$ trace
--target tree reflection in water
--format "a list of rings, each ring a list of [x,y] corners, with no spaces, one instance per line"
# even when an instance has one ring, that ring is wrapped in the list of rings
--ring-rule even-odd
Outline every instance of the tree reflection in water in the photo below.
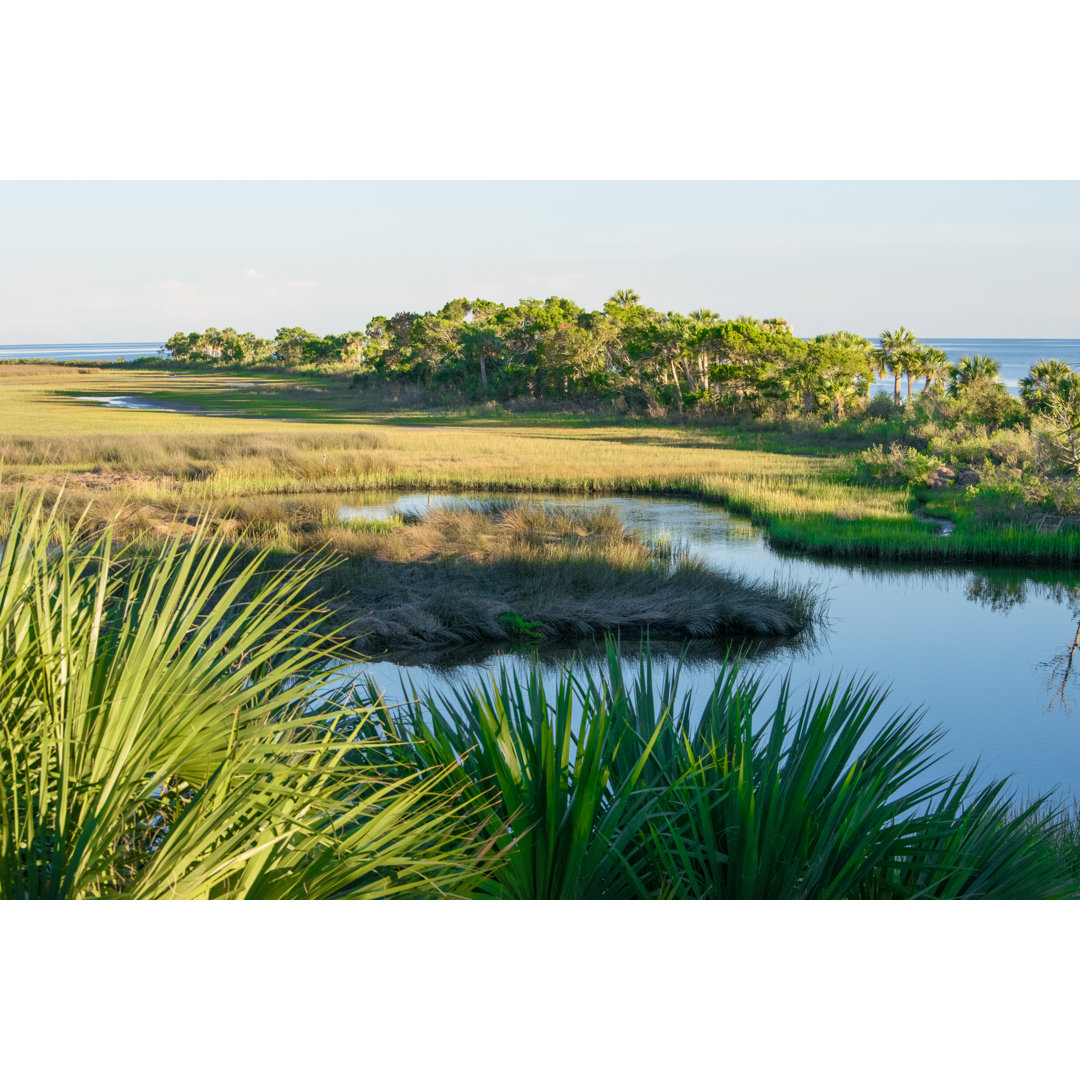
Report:
[[[1052,711],[1059,703],[1066,712],[1070,712],[1070,705],[1066,692],[1072,674],[1077,651],[1080,650],[1080,616],[1078,622],[1073,642],[1065,651],[1058,654],[1049,661],[1042,662],[1037,666],[1047,672],[1045,684],[1048,695],[1047,709]]]
[[[1044,596],[1068,608],[1077,624],[1072,643],[1048,660],[1039,662],[1036,666],[1045,673],[1044,685],[1047,695],[1047,709],[1051,711],[1060,704],[1066,713],[1072,711],[1067,693],[1075,668],[1080,672],[1080,664],[1076,664],[1077,654],[1080,649],[1080,584],[1003,574],[986,573],[972,575],[967,587],[968,598],[997,612],[1006,612],[1025,603],[1034,595]]]

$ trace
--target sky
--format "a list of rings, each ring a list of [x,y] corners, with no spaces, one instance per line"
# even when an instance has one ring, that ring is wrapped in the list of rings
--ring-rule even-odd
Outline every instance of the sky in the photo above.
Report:
[[[870,336],[903,323],[922,337],[1080,337],[1080,183],[1073,181],[819,181],[490,180],[176,181],[144,180],[0,180],[0,344],[162,340],[175,331],[228,326],[270,337],[279,326],[301,325],[320,334],[362,328],[374,314],[435,310],[453,296],[482,297],[510,304],[525,296],[564,295],[595,309],[618,288],[634,288],[652,308],[685,311],[708,306],[724,315],[784,316],[802,336],[844,328]]]

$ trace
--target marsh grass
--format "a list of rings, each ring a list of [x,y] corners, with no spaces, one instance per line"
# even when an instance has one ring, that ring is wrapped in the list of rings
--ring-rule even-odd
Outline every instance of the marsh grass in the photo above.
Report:
[[[712,639],[743,635],[780,640],[811,636],[824,618],[824,598],[811,587],[751,580],[714,570],[672,544],[655,547],[625,528],[614,509],[583,507],[550,507],[504,500],[479,500],[457,509],[435,505],[428,514],[369,519],[340,516],[340,501],[328,496],[254,497],[222,501],[204,520],[217,539],[249,557],[260,553],[276,569],[332,551],[339,559],[322,566],[314,582],[322,600],[333,613],[339,640],[365,652],[423,650],[482,642],[501,644],[521,639],[514,627],[528,623],[530,641],[571,642],[622,632],[635,639],[645,631],[666,639]],[[154,503],[131,503],[119,493],[91,494],[53,495],[68,516],[81,515],[83,529],[123,537],[148,556],[173,539],[190,540],[204,517],[185,510],[175,493],[159,492]]]
[[[349,624],[349,632],[363,651],[418,649],[480,641],[505,642],[517,639],[516,625],[528,624],[530,640],[571,641],[619,632],[636,639],[645,630],[658,637],[707,639],[741,634],[786,639],[813,629],[823,618],[823,599],[811,589],[752,581],[712,570],[681,551],[656,551],[626,528],[612,509],[549,507],[493,501],[457,508],[436,507],[420,518],[339,524],[327,519],[326,504],[300,503],[294,518],[280,508],[252,532],[250,541],[262,546],[287,532],[295,551],[318,551],[328,545],[348,558],[319,577],[323,597]]]
[[[980,520],[960,503],[939,510],[958,522],[952,537],[937,537],[934,527],[913,517],[916,488],[858,482],[859,457],[826,431],[797,428],[753,433],[736,428],[700,429],[511,418],[475,419],[452,424],[421,416],[369,416],[341,411],[312,390],[302,415],[293,410],[290,385],[273,383],[236,389],[207,376],[180,376],[177,390],[164,375],[147,371],[122,377],[104,371],[85,376],[34,368],[22,373],[0,404],[0,456],[5,484],[34,483],[52,491],[63,484],[73,498],[107,494],[140,505],[141,520],[160,518],[170,505],[190,517],[208,502],[257,496],[390,491],[681,495],[726,507],[764,527],[772,543],[791,551],[891,561],[988,562],[1022,565],[1076,565],[1080,560],[1080,531],[1069,527],[1048,535],[1020,520]],[[125,414],[50,394],[51,387],[202,396],[205,401],[227,392],[281,401],[283,414],[313,422],[292,424],[270,419],[143,413]],[[862,433],[882,445],[894,435],[884,420]],[[1004,460],[1016,452],[1017,438],[986,442]]]
[[[779,549],[833,558],[870,559],[889,562],[977,563],[1013,566],[1074,566],[1080,564],[1080,531],[1070,528],[1048,533],[1028,524],[985,525],[967,518],[959,520],[950,536],[940,536],[935,525],[917,520],[887,524],[871,520],[839,520],[832,516],[819,515],[798,520],[776,520],[770,527],[769,542]]]
[[[27,467],[36,472],[50,471],[130,474],[134,478],[148,475],[174,481],[208,480],[218,476],[230,477],[240,486],[250,477],[285,476],[301,481],[346,473],[362,475],[372,467],[369,452],[385,444],[379,433],[305,427],[288,429],[286,433],[227,433],[208,436],[140,433],[0,436],[0,456],[10,470]]]

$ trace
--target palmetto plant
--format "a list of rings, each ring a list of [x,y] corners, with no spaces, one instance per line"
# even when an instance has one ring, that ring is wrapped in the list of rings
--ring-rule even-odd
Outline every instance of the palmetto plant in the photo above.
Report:
[[[650,741],[636,750],[636,764],[614,775],[621,726],[596,687],[566,674],[549,694],[537,668],[524,682],[502,670],[498,681],[445,696],[413,697],[396,716],[380,702],[381,719],[394,744],[409,741],[414,755],[413,767],[447,770],[446,788],[462,793],[474,808],[470,827],[480,831],[502,857],[479,893],[505,899],[625,899],[649,895],[639,837],[646,827],[656,794],[639,778],[649,761]],[[371,686],[368,695],[377,699],[378,690]]]
[[[1063,361],[1051,359],[1040,361],[1033,365],[1028,374],[1020,380],[1020,391],[1022,399],[1032,413],[1043,418],[1054,454],[1061,466],[1074,475],[1080,474],[1080,376]]]
[[[918,714],[879,718],[885,695],[867,683],[832,684],[795,703],[786,684],[766,711],[760,682],[729,663],[698,707],[680,690],[678,669],[657,682],[647,655],[635,680],[627,682],[616,649],[609,645],[607,674],[601,678],[562,673],[548,689],[535,668],[524,682],[503,670],[490,686],[460,690],[452,697],[415,697],[398,711],[380,704],[380,722],[403,769],[445,767],[447,787],[469,797],[474,817],[469,827],[484,830],[503,855],[480,892],[487,895],[523,898],[769,898],[1036,897],[1062,895],[1075,889],[1056,854],[1061,822],[1039,801],[1019,815],[1011,814],[999,784],[976,790],[972,776],[934,778],[938,731],[921,732]]]
[[[305,595],[320,561],[263,575],[259,557],[242,564],[200,530],[191,542],[171,541],[151,560],[113,551],[110,531],[91,544],[21,493],[14,499],[0,557],[0,895],[4,898],[131,897],[250,897],[436,895],[465,887],[478,876],[476,846],[458,825],[459,805],[434,792],[440,777],[390,776],[363,758],[363,740],[341,732],[328,644]]]
[[[672,896],[739,898],[834,898],[860,896],[896,855],[904,836],[904,820],[935,786],[916,782],[933,760],[927,754],[936,736],[917,733],[914,718],[896,717],[869,736],[882,696],[864,683],[812,693],[799,705],[793,704],[786,684],[763,732],[753,730],[754,718],[741,711],[719,710],[725,720],[670,794],[671,831],[680,841],[676,844],[664,843],[658,834],[653,848]]]
[[[617,289],[609,300],[620,307],[626,308],[632,306],[640,301],[640,296],[634,289]]]
[[[1021,379],[1019,385],[1021,398],[1032,412],[1045,414],[1052,411],[1060,400],[1077,396],[1080,391],[1080,376],[1066,362],[1056,359],[1045,359],[1037,362],[1031,367],[1028,374]]]
[[[886,695],[866,681],[815,689],[797,704],[785,682],[767,712],[759,679],[740,675],[737,665],[728,663],[697,712],[679,691],[677,671],[656,687],[649,662],[642,663],[636,682],[627,687],[614,654],[609,654],[609,675],[603,685],[610,713],[634,733],[624,758],[652,788],[644,873],[654,894],[671,897],[726,899],[957,896],[1045,896],[1068,891],[1053,840],[1061,824],[1040,802],[1011,815],[1000,783],[976,790],[972,773],[953,779],[933,779],[939,731],[921,731],[918,713],[879,718]],[[640,767],[636,756],[648,749],[649,763]]]

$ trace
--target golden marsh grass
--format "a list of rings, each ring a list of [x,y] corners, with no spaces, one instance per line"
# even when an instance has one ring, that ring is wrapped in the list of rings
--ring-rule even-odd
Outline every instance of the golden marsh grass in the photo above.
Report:
[[[220,501],[252,497],[381,491],[679,494],[723,505],[767,527],[772,541],[789,549],[852,557],[973,560],[1074,565],[1080,558],[1075,532],[1049,538],[1028,527],[1006,542],[997,529],[976,529],[957,509],[954,535],[939,539],[935,525],[913,518],[911,490],[855,483],[851,454],[807,455],[735,448],[723,433],[631,423],[582,425],[578,420],[468,419],[449,423],[432,417],[364,414],[344,383],[88,369],[85,374],[61,368],[8,366],[0,374],[0,463],[5,487],[22,483],[70,491],[82,502],[94,495],[94,515],[103,521],[120,508],[146,525]],[[75,398],[132,393],[208,408],[223,404],[261,411],[265,417],[123,410]]]

